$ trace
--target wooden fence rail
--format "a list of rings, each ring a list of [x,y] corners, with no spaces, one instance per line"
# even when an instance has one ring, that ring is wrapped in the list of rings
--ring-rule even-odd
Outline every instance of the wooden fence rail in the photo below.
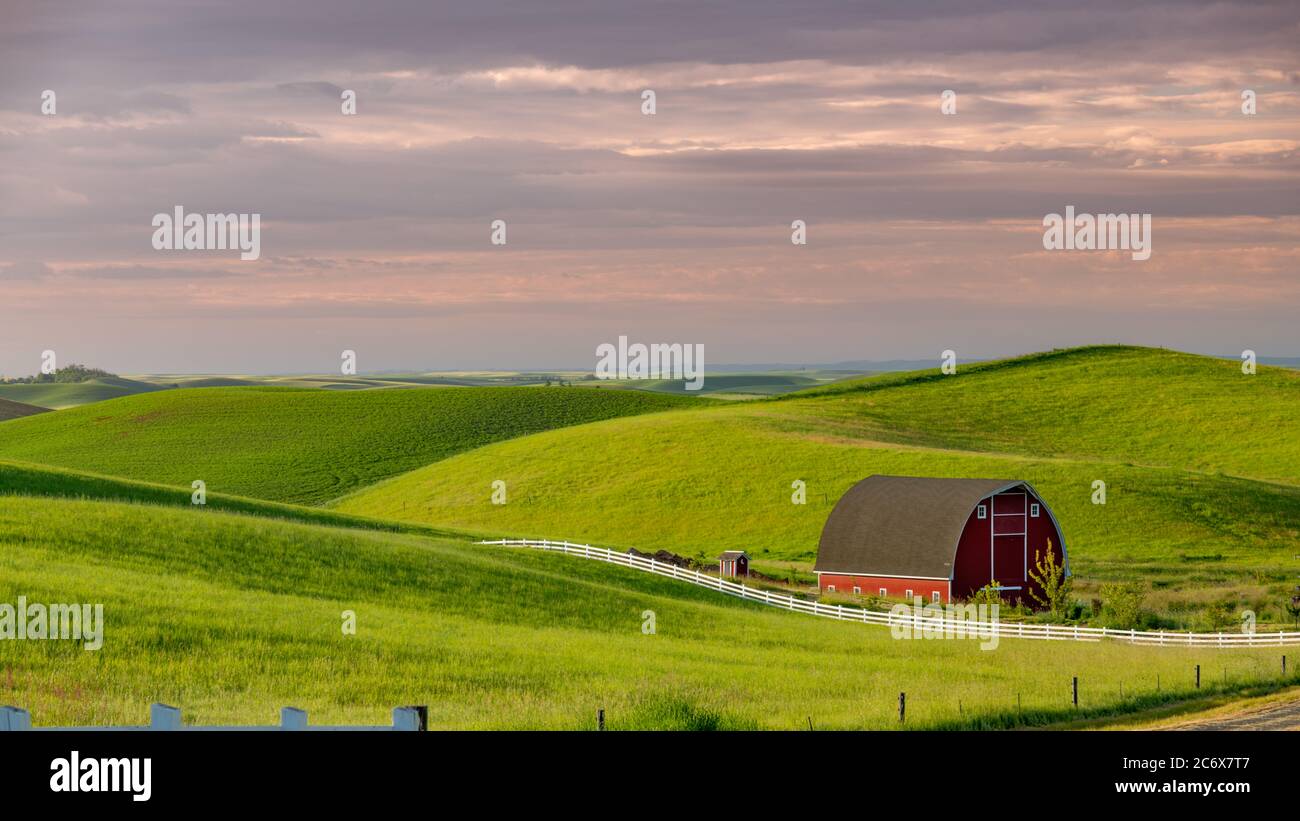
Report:
[[[907,615],[874,611],[852,606],[831,605],[791,595],[753,588],[712,575],[643,557],[589,545],[545,540],[504,539],[477,542],[481,544],[537,548],[610,563],[694,584],[744,599],[796,612],[828,618],[889,626],[909,627],[914,630],[943,631],[943,635],[972,636],[977,634],[1029,639],[1094,642],[1109,639],[1140,645],[1218,647],[1228,648],[1300,645],[1300,632],[1254,633],[1230,633],[1158,632],[1044,624],[1010,623],[925,616],[917,612]]]

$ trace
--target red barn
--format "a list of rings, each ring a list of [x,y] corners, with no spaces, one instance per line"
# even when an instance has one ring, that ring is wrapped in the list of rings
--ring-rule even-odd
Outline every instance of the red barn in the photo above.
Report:
[[[815,569],[821,591],[909,599],[919,595],[928,602],[945,602],[966,598],[992,581],[998,581],[1005,599],[1032,601],[1027,594],[1033,584],[1028,573],[1049,543],[1058,563],[1070,574],[1063,536],[1052,512],[1029,483],[1017,480],[924,478],[875,475],[858,482],[839,500],[823,528]]]

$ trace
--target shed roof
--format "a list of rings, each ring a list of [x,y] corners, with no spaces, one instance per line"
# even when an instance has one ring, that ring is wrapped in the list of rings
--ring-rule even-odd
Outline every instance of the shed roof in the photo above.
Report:
[[[748,558],[747,553],[743,551],[725,551],[720,556],[720,560],[733,560],[741,558],[741,557]]]
[[[953,479],[873,475],[852,486],[836,504],[822,531],[815,571],[939,578],[950,578],[957,543],[974,506],[986,496],[1028,483],[1009,479]]]

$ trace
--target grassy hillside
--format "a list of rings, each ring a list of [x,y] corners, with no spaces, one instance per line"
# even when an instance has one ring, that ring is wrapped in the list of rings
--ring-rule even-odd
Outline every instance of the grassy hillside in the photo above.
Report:
[[[211,511],[234,512],[297,522],[343,527],[464,537],[466,532],[412,523],[350,515],[322,508],[295,505],[212,492],[207,493],[202,506],[195,506],[191,489],[138,481],[28,463],[0,460],[0,495],[67,498],[182,507],[200,512]]]
[[[643,393],[600,392],[561,388],[419,388],[372,391],[321,391],[289,388],[217,387],[158,391],[5,423],[0,439],[0,457],[188,487],[193,480],[204,480],[209,491],[281,501],[318,503],[385,478],[485,444],[561,426],[690,405],[693,399]]]
[[[98,378],[76,383],[26,383],[0,384],[0,398],[12,400],[51,409],[62,409],[115,398],[159,390],[160,386],[140,381],[115,376]]]
[[[591,728],[596,707],[604,707],[611,729],[724,727],[817,728],[894,728],[897,692],[907,690],[909,727],[1015,724],[1018,692],[1026,723],[1048,723],[1074,715],[1068,704],[1070,675],[1080,675],[1083,715],[1107,714],[1193,694],[1193,664],[1202,663],[1208,688],[1236,688],[1277,679],[1276,651],[1198,651],[1004,640],[996,651],[981,651],[973,641],[918,642],[893,640],[884,629],[801,616],[727,598],[690,585],[584,560],[412,536],[288,524],[225,513],[84,501],[0,497],[0,602],[102,602],[107,623],[103,648],[90,653],[73,641],[0,641],[3,701],[28,707],[38,725],[140,723],[151,700],[181,705],[186,721],[200,723],[271,723],[283,705],[303,707],[320,723],[385,723],[396,704],[428,703],[434,728]],[[356,614],[357,635],[342,635],[344,610]],[[642,634],[645,610],[656,613],[656,634]]]
[[[40,407],[6,399],[0,399],[0,421],[24,417],[46,412],[47,408]]]
[[[960,367],[957,376],[943,376],[937,370],[856,380],[787,397],[772,417],[788,414],[793,432],[852,440],[862,439],[922,446],[1158,465],[1300,484],[1300,371],[1262,366],[1254,376],[1241,374],[1240,363],[1164,350],[1126,347],[1093,347]]]
[[[725,548],[747,549],[762,564],[812,561],[822,525],[835,501],[855,481],[872,473],[1027,479],[1046,497],[1063,528],[1076,573],[1088,580],[1139,578],[1154,581],[1170,612],[1193,612],[1211,596],[1232,597],[1276,619],[1300,534],[1300,485],[1200,472],[1211,467],[1265,479],[1293,478],[1300,461],[1300,414],[1300,380],[1268,368],[1249,378],[1216,360],[1136,349],[1087,349],[965,370],[955,377],[891,376],[790,399],[612,421],[579,429],[554,431],[469,452],[340,499],[336,509],[364,515],[652,548],[711,558]],[[509,504],[494,506],[479,489],[493,479],[507,481]],[[798,479],[807,483],[807,504],[791,504],[791,484]],[[1107,505],[1092,504],[1093,481],[1107,482]],[[1192,407],[1177,399],[1180,394],[1197,399]]]

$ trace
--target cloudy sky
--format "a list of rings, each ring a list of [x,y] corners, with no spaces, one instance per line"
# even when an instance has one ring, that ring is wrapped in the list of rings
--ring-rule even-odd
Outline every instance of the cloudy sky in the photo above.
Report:
[[[1134,342],[1218,354],[1300,355],[1300,7],[1295,3],[961,2],[516,2],[144,0],[111,3],[5,0],[0,27],[0,374],[34,373],[43,350],[122,373],[334,371],[343,348],[357,350],[360,370],[594,366],[596,346],[624,334],[636,341],[704,343],[708,362],[792,362],[999,355],[1094,342]],[[1042,218],[1069,205],[1081,212],[1152,213],[1154,252],[1144,263],[1123,252],[1044,251]],[[241,262],[236,251],[154,251],[152,216],[179,206],[193,212],[261,214],[261,259]],[[492,220],[507,221],[507,246],[489,244]],[[790,243],[792,220],[807,221],[808,245]],[[357,115],[341,113],[342,90],[356,91]],[[1242,114],[1242,90],[1256,91],[1258,114]],[[943,90],[956,91],[957,114],[940,113]],[[44,90],[56,92],[56,114],[41,114]],[[658,97],[654,116],[641,113],[644,89]]]

